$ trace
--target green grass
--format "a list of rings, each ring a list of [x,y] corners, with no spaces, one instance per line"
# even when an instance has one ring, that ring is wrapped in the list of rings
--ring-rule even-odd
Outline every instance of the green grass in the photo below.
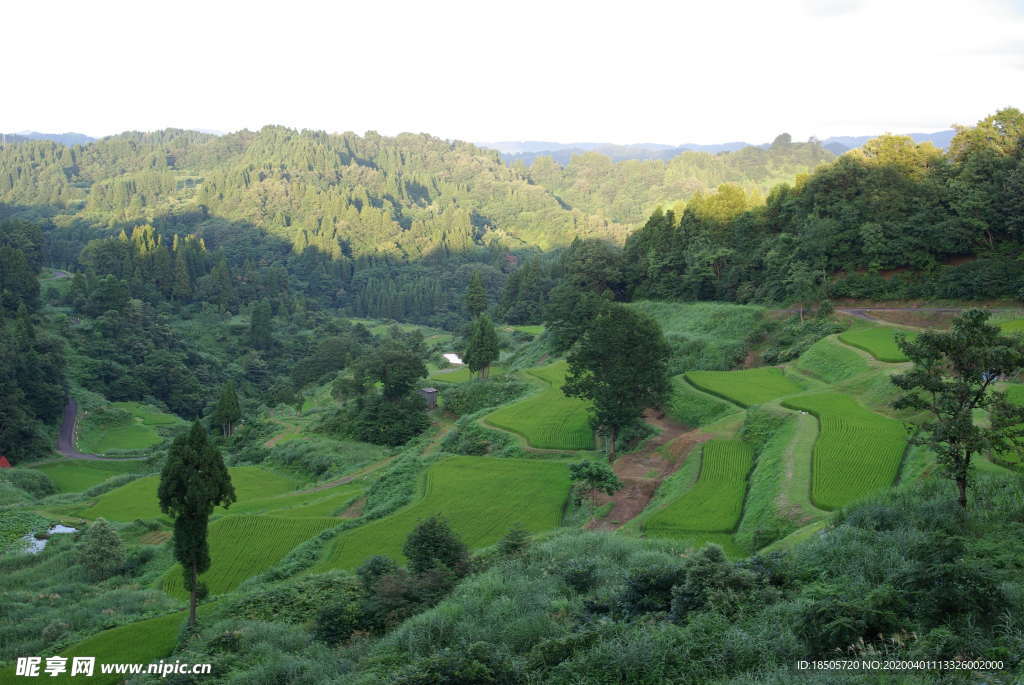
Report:
[[[505,328],[527,333],[531,335],[538,336],[544,332],[546,326],[540,325],[512,325],[504,327]]]
[[[472,549],[494,544],[516,523],[532,533],[557,527],[561,522],[563,506],[569,489],[568,468],[563,462],[459,456],[447,458],[432,465],[427,471],[423,496],[411,505],[393,514],[340,535],[315,570],[320,571],[337,568],[353,569],[373,555],[386,555],[399,562],[405,561],[402,549],[407,536],[420,521],[436,514],[444,515],[459,538]]]
[[[693,371],[686,374],[686,378],[696,387],[706,392],[726,398],[744,407],[754,406],[784,396],[800,392],[804,389],[794,380],[784,374],[782,370],[774,367],[761,367],[752,369],[733,371]]]
[[[51,479],[59,490],[63,492],[80,492],[88,489],[114,476],[135,471],[141,468],[138,463],[130,461],[101,461],[79,460],[64,460],[31,467],[44,473]]]
[[[1008,384],[1005,390],[1009,402],[1016,405],[1024,405],[1024,384]],[[1011,450],[1013,451],[998,453],[997,458],[1013,466],[1018,467],[1024,464],[1024,454],[1019,450]]]
[[[998,324],[1004,334],[1024,333],[1024,319],[1015,319],[1007,321]]]
[[[115,521],[131,521],[137,518],[147,519],[162,517],[157,501],[158,475],[141,478],[100,496],[94,505],[74,513],[82,517],[92,519],[100,517]],[[229,468],[239,506],[245,506],[249,501],[281,494],[294,489],[297,484],[291,478],[254,466]],[[225,509],[217,508],[214,513],[224,513]]]
[[[109,409],[104,408],[82,416],[79,421],[78,449],[87,453],[103,454],[115,450],[136,450],[151,447],[163,441],[163,437],[155,428],[185,425],[184,421],[173,415],[162,412],[153,407],[136,402],[116,402],[109,405]]]
[[[476,374],[471,373],[467,365],[455,368],[438,370],[430,374],[429,379],[449,383],[464,383],[476,378]],[[490,368],[490,378],[496,378],[501,377],[507,373],[503,367],[495,365]]]
[[[738,524],[742,511],[748,475],[753,463],[753,455],[751,446],[737,440],[710,440],[702,446],[700,473],[693,487],[647,519],[644,529],[649,536],[673,538],[686,537],[696,531],[718,533],[731,532]]]
[[[879,326],[864,326],[854,328],[839,334],[840,341],[868,352],[879,361],[895,363],[908,361],[908,359],[899,348],[896,343],[897,335],[905,335],[909,339],[915,338],[917,334],[889,327]]]
[[[811,412],[819,421],[819,434],[813,450],[811,497],[814,505],[827,510],[838,509],[877,491],[891,486],[898,472],[908,435],[904,425],[898,421],[867,410],[848,395],[827,393],[788,399],[784,403],[788,408]]]
[[[269,568],[299,544],[339,524],[339,520],[331,518],[289,518],[244,515],[226,517],[213,522],[209,528],[209,541],[212,563],[209,571],[199,577],[212,594],[220,594],[234,589],[248,578]],[[186,598],[180,565],[175,565],[160,580],[160,588],[172,596]]]
[[[18,541],[27,534],[47,531],[50,525],[50,521],[36,513],[23,510],[4,511],[0,518],[0,555],[9,548],[16,548],[22,544]]]
[[[837,383],[867,372],[871,368],[866,360],[858,353],[830,338],[824,338],[813,345],[803,353],[796,363],[798,369],[816,378],[829,383]]]
[[[532,447],[552,449],[589,450],[594,448],[593,432],[591,428],[587,411],[589,403],[581,399],[565,397],[561,390],[568,368],[566,361],[560,361],[543,367],[529,370],[528,373],[546,382],[548,386],[540,392],[522,400],[500,408],[485,417],[486,423],[522,435]]]
[[[685,375],[681,374],[670,379],[672,390],[667,410],[667,414],[677,421],[691,427],[703,426],[714,422],[724,417],[742,411],[732,403],[696,389],[685,379]]]

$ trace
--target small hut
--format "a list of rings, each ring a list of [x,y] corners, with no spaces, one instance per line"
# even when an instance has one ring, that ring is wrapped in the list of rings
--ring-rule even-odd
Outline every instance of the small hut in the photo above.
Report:
[[[421,392],[425,401],[427,409],[435,409],[437,405],[437,398],[438,390],[432,387],[422,388]]]
[[[6,457],[7,456],[0,455],[0,468],[12,468],[11,464]]]

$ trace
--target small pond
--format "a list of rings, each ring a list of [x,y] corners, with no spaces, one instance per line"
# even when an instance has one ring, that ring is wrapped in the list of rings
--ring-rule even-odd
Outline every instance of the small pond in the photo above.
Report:
[[[25,544],[24,551],[31,554],[40,553],[45,547],[48,542],[47,538],[39,539],[33,534],[29,534],[21,537]],[[77,532],[76,528],[66,526],[57,524],[48,528],[47,535],[72,533]]]

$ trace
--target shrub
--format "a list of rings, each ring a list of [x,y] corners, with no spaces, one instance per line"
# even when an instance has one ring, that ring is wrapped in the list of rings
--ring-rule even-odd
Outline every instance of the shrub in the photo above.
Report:
[[[104,518],[98,518],[85,532],[78,550],[78,561],[85,569],[90,579],[97,581],[103,580],[120,572],[125,565],[126,560],[125,553],[122,543],[115,529]]]
[[[0,469],[0,479],[11,483],[16,487],[27,492],[37,499],[58,493],[58,489],[49,477],[44,473],[38,470],[13,468],[15,469]]]
[[[408,561],[410,570],[415,574],[422,574],[438,567],[442,567],[459,575],[464,574],[468,564],[468,551],[465,544],[457,537],[443,518],[436,516],[432,516],[421,523],[410,533],[402,550]]]
[[[506,376],[501,378],[480,380],[464,383],[445,389],[441,393],[445,409],[457,415],[462,416],[475,413],[484,409],[498,406],[504,404],[521,396],[525,393],[527,386],[512,376]]]

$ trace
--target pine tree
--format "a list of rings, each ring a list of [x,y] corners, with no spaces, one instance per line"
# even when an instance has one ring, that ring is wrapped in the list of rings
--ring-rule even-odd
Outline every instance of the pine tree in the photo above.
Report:
[[[270,303],[265,300],[262,300],[253,307],[251,316],[249,338],[250,345],[254,348],[260,350],[268,350],[272,345],[273,339],[271,334],[272,314]]]
[[[471,318],[476,318],[486,311],[488,304],[488,296],[479,271],[475,271],[472,277],[465,298],[465,304]]]
[[[174,555],[182,567],[185,589],[190,592],[189,627],[194,628],[196,621],[196,605],[201,586],[198,579],[200,574],[208,570],[211,563],[207,538],[208,520],[215,506],[228,506],[237,499],[228,471],[218,450],[209,443],[207,433],[197,420],[188,435],[181,435],[173,441],[161,474],[158,495],[161,511],[174,518]]]
[[[237,396],[233,382],[228,382],[222,390],[220,397],[212,415],[211,420],[214,424],[220,427],[225,437],[230,437],[233,432],[234,425],[241,417],[241,412]]]

